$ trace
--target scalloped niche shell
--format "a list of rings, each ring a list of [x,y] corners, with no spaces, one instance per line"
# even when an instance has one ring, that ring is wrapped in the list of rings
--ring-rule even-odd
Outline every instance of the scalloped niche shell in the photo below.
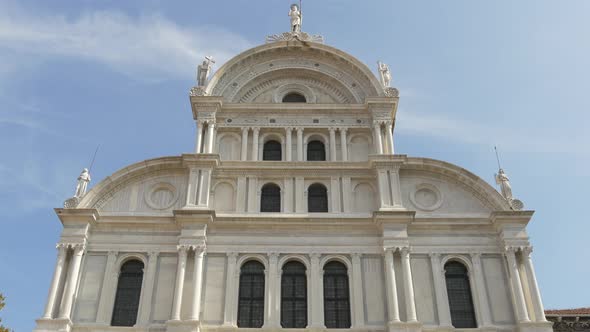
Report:
[[[414,190],[410,192],[410,200],[414,206],[420,210],[427,211],[433,211],[441,207],[443,202],[443,198],[442,194],[438,188],[431,184],[427,183],[423,183],[416,186]]]
[[[173,185],[169,183],[162,182],[156,184],[152,186],[150,190],[146,191],[145,197],[146,204],[153,209],[159,210],[163,210],[168,209],[173,206],[176,202],[178,198],[178,191]]]

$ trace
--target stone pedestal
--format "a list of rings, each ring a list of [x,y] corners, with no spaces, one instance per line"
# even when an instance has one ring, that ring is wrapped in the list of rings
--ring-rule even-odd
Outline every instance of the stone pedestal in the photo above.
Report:
[[[389,322],[387,328],[387,332],[421,332],[422,330],[422,324],[419,322]]]
[[[518,324],[518,331],[521,332],[552,332],[553,330],[553,323],[551,322],[545,321],[547,322],[523,322]]]
[[[71,320],[66,318],[48,319],[43,318],[36,320],[37,325],[33,331],[36,332],[70,332],[72,329],[72,324]]]
[[[166,322],[166,332],[200,332],[200,321],[190,320],[170,320]]]

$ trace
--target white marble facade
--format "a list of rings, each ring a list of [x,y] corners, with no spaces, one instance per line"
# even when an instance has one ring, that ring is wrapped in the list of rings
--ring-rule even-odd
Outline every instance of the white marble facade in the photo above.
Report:
[[[459,261],[467,267],[478,329],[482,331],[551,331],[551,324],[546,322],[530,256],[531,246],[525,229],[534,212],[514,210],[491,185],[464,169],[442,161],[395,154],[393,134],[399,98],[395,89],[384,87],[369,69],[352,56],[322,43],[292,41],[274,41],[243,52],[221,67],[204,87],[195,88],[189,96],[196,128],[195,153],[143,161],[120,170],[93,187],[75,208],[55,209],[63,225],[55,271],[45,310],[34,331],[237,331],[238,290],[240,265],[249,260],[257,260],[265,266],[265,305],[263,330],[280,330],[280,293],[281,265],[293,259],[301,262],[307,267],[308,307],[308,330],[324,330],[322,274],[324,264],[336,259],[347,266],[350,289],[351,329],[361,331],[460,331],[452,326],[443,266],[449,261]],[[139,310],[135,327],[110,327],[120,266],[131,258],[144,263]],[[281,213],[260,213],[261,187],[272,182],[280,187]],[[317,182],[327,187],[328,213],[308,213],[307,188]],[[320,140],[325,146],[326,161],[307,161],[307,143]],[[271,140],[281,143],[281,161],[263,161],[263,145]],[[305,97],[307,103],[282,103],[282,98],[292,92]]]

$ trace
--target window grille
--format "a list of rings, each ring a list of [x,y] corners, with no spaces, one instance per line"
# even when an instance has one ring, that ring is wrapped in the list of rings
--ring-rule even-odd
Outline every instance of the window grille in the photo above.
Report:
[[[277,185],[273,184],[267,184],[262,187],[261,193],[261,212],[281,212],[281,196],[280,189]]]
[[[259,261],[248,261],[242,266],[240,275],[238,309],[238,327],[245,328],[261,328],[264,322],[264,306],[265,280],[264,267]]]
[[[328,263],[324,267],[324,314],[325,326],[328,328],[350,328],[351,324],[350,315],[350,308],[349,287],[348,274],[346,266],[339,262],[333,261]]]
[[[317,141],[312,141],[307,144],[307,160],[310,161],[325,161],[326,159],[325,144],[320,141],[315,140]]]
[[[466,267],[461,263],[453,261],[446,264],[445,267],[445,277],[452,323],[455,328],[475,328],[477,327],[468,273]]]
[[[306,97],[298,93],[290,93],[286,95],[285,95],[282,100],[283,103],[306,103]]]
[[[268,161],[281,161],[282,159],[281,149],[281,145],[279,142],[272,140],[273,141],[269,141],[264,144],[263,155],[263,160]]]
[[[281,281],[281,326],[284,328],[305,328],[307,325],[307,285],[306,268],[302,263],[295,261],[287,262],[283,267],[283,271]]]
[[[111,323],[112,326],[134,326],[136,323],[139,305],[142,284],[144,264],[140,261],[136,260],[130,260],[122,265],[118,279],[116,294]]]
[[[328,212],[328,206],[327,191],[326,187],[320,184],[312,184],[308,189],[308,212]]]

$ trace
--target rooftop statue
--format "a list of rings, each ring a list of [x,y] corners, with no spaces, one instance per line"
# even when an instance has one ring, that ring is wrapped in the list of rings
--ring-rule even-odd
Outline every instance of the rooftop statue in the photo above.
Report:
[[[288,15],[290,16],[291,30],[292,33],[297,33],[301,32],[301,27],[302,15],[300,11],[298,6],[295,4],[293,4]]]
[[[385,88],[391,87],[390,86],[392,78],[391,73],[391,72],[388,65],[380,61],[377,62],[378,66],[378,70],[380,74],[381,82]]]
[[[500,185],[501,193],[503,197],[507,200],[511,207],[515,210],[522,210],[524,206],[523,202],[513,197],[512,190],[509,180],[507,175],[502,168],[499,168],[498,174],[495,175],[496,184]]]
[[[212,56],[206,56],[205,59],[202,64],[198,66],[197,75],[197,86],[205,86],[212,67],[212,66],[215,62]]]

